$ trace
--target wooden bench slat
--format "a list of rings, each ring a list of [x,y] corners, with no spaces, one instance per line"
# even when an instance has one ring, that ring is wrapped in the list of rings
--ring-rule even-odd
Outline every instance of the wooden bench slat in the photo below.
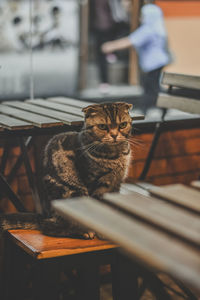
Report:
[[[121,186],[120,190],[120,194],[132,194],[130,193],[135,192],[148,196],[149,194],[149,193],[146,189],[142,188],[136,184],[132,184],[124,183]]]
[[[52,108],[63,111],[67,111],[73,114],[78,115],[82,114],[80,115],[83,116],[83,113],[81,113],[81,109],[89,105],[96,104],[94,103],[89,103],[89,102],[72,99],[66,98],[48,98],[47,101],[43,100],[37,100],[38,102],[38,106],[39,104],[43,105],[48,106],[49,101],[55,105],[56,106],[51,105]],[[144,120],[144,115],[142,115],[134,114],[134,111],[130,113],[131,116],[133,121],[136,120]],[[70,109],[69,105],[70,106],[74,107],[74,109]],[[30,101],[31,103],[33,102],[31,101]]]
[[[136,120],[144,120],[145,118],[145,116],[144,115],[140,115],[134,114],[135,113],[131,111],[130,114],[131,117],[133,121]]]
[[[47,98],[48,101],[52,101],[53,102],[62,104],[70,106],[78,107],[79,108],[83,108],[96,103],[92,102],[83,101],[71,98],[65,97],[50,97],[52,98]]]
[[[196,188],[199,189],[200,189],[200,180],[196,180],[198,181],[193,181],[191,182],[191,186]]]
[[[69,114],[75,115],[81,117],[85,116],[84,115],[84,114],[81,110],[81,108],[71,106],[58,103],[55,103],[51,101],[40,99],[35,99],[33,100],[27,100],[27,102],[32,104],[53,109],[57,111],[60,111],[65,112]]]
[[[25,102],[19,101],[6,101],[2,103],[4,104],[4,105],[15,108],[22,110],[20,111],[25,111],[39,115],[41,111],[36,109],[34,109],[36,108],[26,104]],[[44,120],[48,121],[49,124],[48,127],[53,126],[59,126],[63,124],[60,120],[57,120],[54,118],[49,117],[45,115],[41,115],[43,116],[47,119]]]
[[[5,128],[6,128],[10,130],[29,129],[34,127],[34,126],[27,122],[11,117],[10,117],[6,115],[0,114],[0,124]],[[2,128],[1,126],[0,128]]]
[[[35,126],[40,127],[46,127],[50,126],[49,118],[44,116],[38,115],[27,111],[23,111],[19,109],[11,107],[11,106],[1,104],[0,107],[0,113],[16,118],[20,120],[26,121]]]
[[[182,74],[171,73],[165,72],[163,75],[162,79],[162,83],[168,85],[178,87],[188,88],[193,89],[200,89],[200,76],[198,76]]]
[[[193,243],[200,247],[200,218],[180,208],[176,209],[170,203],[164,202],[158,199],[140,194],[136,192],[131,192],[133,193],[125,195],[121,195],[118,193],[109,193],[104,195],[104,199],[113,205],[121,208],[126,211],[143,219],[149,223],[155,226],[159,227],[165,231],[173,233],[181,238]]]
[[[96,238],[93,240],[89,240],[68,238],[52,237],[44,235],[38,230],[25,230],[19,229],[21,230],[8,230],[9,235],[15,243],[32,256],[38,259],[42,259],[61,256],[67,255],[71,255],[88,252],[116,248],[116,245],[112,244],[108,241],[100,240]]]
[[[51,109],[44,108],[24,102],[16,101],[12,101],[8,102],[3,102],[8,106],[16,107],[19,109],[24,110],[29,113],[29,112],[37,114],[37,118],[42,120],[45,119],[48,124],[49,127],[54,125],[56,122],[60,123],[61,121],[65,124],[70,125],[78,125],[82,124],[81,119],[80,117],[76,117],[69,114],[56,111],[55,111]]]
[[[149,191],[152,195],[157,196],[165,200],[180,206],[184,208],[188,209],[193,212],[200,214],[200,193],[199,191],[189,187],[187,187],[182,184],[174,184],[172,185],[168,185],[161,187],[156,187],[149,190]],[[199,201],[196,200],[198,199]]]
[[[196,114],[200,114],[200,100],[194,100],[196,99],[182,97],[171,95],[166,94],[162,93],[159,93],[159,94],[156,105],[159,107],[171,109],[170,108],[181,110],[181,111]]]
[[[157,230],[143,224],[139,221],[131,218],[121,212],[115,211],[107,205],[90,198],[83,197],[78,199],[55,200],[52,204],[58,214],[64,217],[70,217],[94,230],[101,233],[114,242],[123,247],[133,258],[142,262],[154,269],[161,270],[171,275],[178,277],[199,288],[200,286],[200,266],[199,251],[193,248],[188,247],[186,243],[180,242],[174,238]]]

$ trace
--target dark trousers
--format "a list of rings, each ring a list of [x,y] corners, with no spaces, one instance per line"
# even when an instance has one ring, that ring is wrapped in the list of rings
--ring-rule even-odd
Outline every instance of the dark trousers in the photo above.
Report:
[[[141,76],[141,84],[144,90],[144,93],[142,98],[141,109],[143,110],[144,114],[148,108],[153,107],[157,104],[156,103],[159,91],[160,91],[160,77],[163,67],[162,67],[160,68],[159,68],[150,72],[144,73],[142,71]]]
[[[108,83],[108,64],[106,59],[106,55],[101,51],[101,48],[102,44],[113,39],[113,35],[114,33],[113,29],[109,29],[104,31],[98,30],[95,31],[96,44],[97,50],[96,48],[97,57],[97,61],[99,72],[101,82]]]

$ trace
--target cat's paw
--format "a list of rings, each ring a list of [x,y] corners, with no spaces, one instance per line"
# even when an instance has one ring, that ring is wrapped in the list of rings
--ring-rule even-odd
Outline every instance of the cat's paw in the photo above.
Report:
[[[104,235],[97,233],[96,232],[96,237],[101,240],[108,240]]]
[[[86,239],[94,239],[94,238],[96,234],[96,233],[92,231],[88,231],[88,232],[83,233],[83,238]]]

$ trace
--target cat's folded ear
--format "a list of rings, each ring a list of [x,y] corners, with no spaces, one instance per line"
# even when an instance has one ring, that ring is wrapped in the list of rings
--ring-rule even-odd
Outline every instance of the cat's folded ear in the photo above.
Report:
[[[82,113],[83,111],[85,115],[85,117],[97,115],[95,114],[97,113],[99,109],[99,105],[93,104],[95,105],[90,105],[82,109]]]
[[[128,111],[132,109],[133,105],[129,103],[125,102],[115,102],[118,104],[123,107],[123,108],[128,110]]]

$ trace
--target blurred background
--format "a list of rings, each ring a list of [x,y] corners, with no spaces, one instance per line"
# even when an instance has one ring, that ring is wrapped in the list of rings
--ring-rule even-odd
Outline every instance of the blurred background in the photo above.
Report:
[[[0,100],[8,100],[25,99],[30,97],[31,85],[34,92],[34,98],[57,96],[70,96],[89,100],[95,98],[104,98],[110,95],[114,97],[126,96],[138,98],[141,92],[137,55],[133,49],[120,51],[106,57],[108,82],[111,90],[106,91],[102,89],[99,66],[98,40],[99,34],[98,21],[99,4],[102,0],[0,0]],[[200,75],[200,1],[184,0],[159,0],[154,2],[162,8],[169,39],[169,44],[173,57],[173,62],[165,69],[170,72]],[[112,20],[108,21],[105,15],[105,23],[100,22],[101,26],[107,22],[110,27],[109,38],[114,39],[126,36],[139,26],[139,11],[143,4],[143,0],[109,0]]]

